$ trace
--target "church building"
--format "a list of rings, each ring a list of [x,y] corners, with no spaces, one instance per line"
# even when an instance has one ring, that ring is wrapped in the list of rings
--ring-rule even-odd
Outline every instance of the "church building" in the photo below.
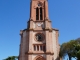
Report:
[[[28,21],[27,28],[23,30],[20,30],[21,41],[20,42],[19,58],[19,60],[59,60],[59,53],[60,47],[58,41],[59,32],[58,34],[59,30],[58,29],[52,28],[51,24],[51,20],[49,19],[48,10],[48,0],[31,0],[30,3],[30,19]]]

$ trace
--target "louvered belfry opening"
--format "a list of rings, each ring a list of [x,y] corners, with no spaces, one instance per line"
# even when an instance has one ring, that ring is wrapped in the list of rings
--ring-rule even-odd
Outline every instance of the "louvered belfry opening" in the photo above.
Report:
[[[43,20],[43,13],[42,15],[43,11],[42,6],[39,2],[37,9],[36,7],[36,20]]]

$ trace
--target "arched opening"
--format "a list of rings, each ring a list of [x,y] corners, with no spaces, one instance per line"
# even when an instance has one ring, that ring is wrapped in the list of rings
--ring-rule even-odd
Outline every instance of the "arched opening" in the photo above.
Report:
[[[36,11],[36,20],[39,20],[39,8],[37,6]]]
[[[38,3],[38,6],[36,8],[36,20],[43,20],[43,11],[42,4],[40,3]]]
[[[35,60],[42,60],[44,59],[40,57]]]
[[[42,16],[42,7],[40,7],[40,19],[41,21],[43,17]]]
[[[34,60],[45,60],[45,58],[41,56],[37,56]]]

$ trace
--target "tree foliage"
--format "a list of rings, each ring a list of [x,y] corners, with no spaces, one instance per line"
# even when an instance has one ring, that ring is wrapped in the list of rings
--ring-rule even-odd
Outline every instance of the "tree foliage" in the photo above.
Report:
[[[74,49],[73,56],[71,57],[76,57],[78,59],[76,60],[80,60],[80,44],[76,44],[76,46],[74,43]]]
[[[70,40],[70,41],[62,44],[60,48],[60,57],[64,58],[67,54],[69,58],[69,60],[71,60],[72,57],[75,57],[79,60],[80,60],[80,38],[79,38],[75,40]]]
[[[10,56],[5,59],[2,60],[18,60],[18,56]]]

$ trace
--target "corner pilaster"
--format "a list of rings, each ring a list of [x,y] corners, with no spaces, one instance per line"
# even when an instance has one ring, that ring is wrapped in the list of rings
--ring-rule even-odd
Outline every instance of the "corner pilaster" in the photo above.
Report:
[[[27,53],[32,53],[33,51],[32,43],[33,41],[33,31],[31,31],[33,30],[29,31],[29,52]]]
[[[50,51],[50,47],[49,36],[49,31],[47,30],[45,31],[46,41],[46,52],[49,53]]]

